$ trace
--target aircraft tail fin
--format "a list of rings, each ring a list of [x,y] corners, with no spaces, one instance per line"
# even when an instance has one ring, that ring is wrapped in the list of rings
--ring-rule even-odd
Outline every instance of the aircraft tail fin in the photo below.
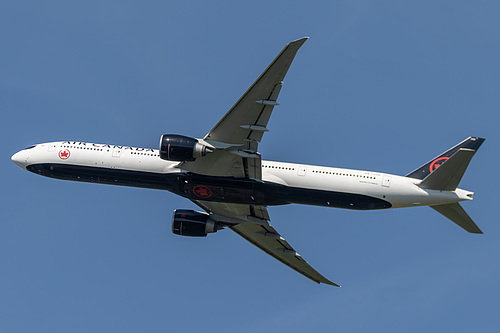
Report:
[[[456,153],[461,149],[477,151],[485,140],[484,138],[474,137],[470,137],[451,148],[442,154],[436,157],[427,163],[418,168],[405,176],[408,177],[424,180],[428,176],[433,173],[436,169],[447,162]],[[462,159],[469,153],[460,153],[460,159]],[[469,162],[465,166],[466,168]]]
[[[452,221],[470,233],[474,233],[481,234],[483,233],[470,217],[465,211],[459,203],[452,203],[448,204],[431,206],[429,206]]]

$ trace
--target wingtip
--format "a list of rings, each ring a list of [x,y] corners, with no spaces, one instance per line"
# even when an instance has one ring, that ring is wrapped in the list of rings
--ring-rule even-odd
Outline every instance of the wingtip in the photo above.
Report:
[[[289,44],[289,45],[292,44],[300,43],[301,45],[310,38],[307,36],[291,41]]]
[[[322,281],[318,282],[318,284],[322,284],[321,283],[337,287],[341,288],[341,286],[331,281],[327,280],[326,281]]]

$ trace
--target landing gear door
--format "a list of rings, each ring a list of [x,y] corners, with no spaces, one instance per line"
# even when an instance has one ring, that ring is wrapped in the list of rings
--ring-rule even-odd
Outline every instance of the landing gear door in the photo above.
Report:
[[[301,176],[305,176],[307,171],[307,167],[303,166],[299,166],[298,171],[298,175]]]

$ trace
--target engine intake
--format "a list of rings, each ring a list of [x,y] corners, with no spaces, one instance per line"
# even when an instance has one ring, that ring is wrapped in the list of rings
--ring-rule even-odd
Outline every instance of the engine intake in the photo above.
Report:
[[[176,161],[194,161],[196,158],[205,156],[208,153],[213,152],[204,145],[200,144],[197,139],[192,138],[180,135],[165,134],[161,136],[160,143],[160,158],[165,160]]]
[[[198,212],[191,210],[178,209],[174,211],[172,223],[172,233],[183,236],[200,237],[206,237],[208,233],[214,233],[223,228],[217,222],[211,218],[208,213]]]

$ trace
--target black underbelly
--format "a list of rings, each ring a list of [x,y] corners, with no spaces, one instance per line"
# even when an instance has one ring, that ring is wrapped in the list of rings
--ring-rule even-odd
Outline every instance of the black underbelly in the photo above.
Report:
[[[385,200],[360,194],[291,187],[269,182],[260,182],[255,180],[224,177],[213,177],[189,173],[157,173],[117,169],[59,164],[35,164],[27,167],[28,170],[34,173],[53,178],[68,180],[164,190],[166,190],[192,200],[200,200],[243,204],[262,205],[266,206],[290,204],[302,204],[361,210],[390,208],[391,204]]]

